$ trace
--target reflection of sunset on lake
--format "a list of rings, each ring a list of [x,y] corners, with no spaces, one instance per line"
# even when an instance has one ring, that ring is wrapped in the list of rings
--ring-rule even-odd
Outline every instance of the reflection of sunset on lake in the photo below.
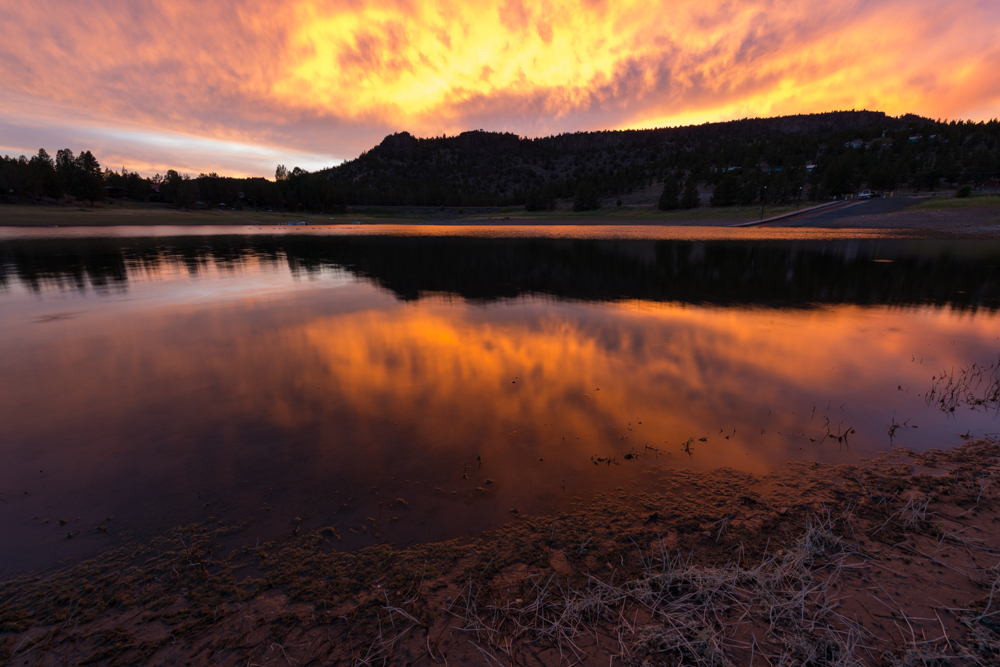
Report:
[[[152,530],[213,516],[249,522],[263,535],[281,535],[295,515],[310,525],[358,526],[377,510],[377,498],[407,498],[407,516],[385,528],[386,540],[404,542],[475,533],[504,521],[510,508],[538,512],[625,485],[641,489],[658,466],[765,472],[793,458],[850,463],[900,444],[917,450],[954,444],[957,433],[997,431],[995,415],[965,410],[950,419],[921,398],[940,370],[996,360],[997,317],[988,291],[962,306],[980,280],[988,284],[993,259],[979,246],[955,246],[945,254],[926,244],[911,256],[906,245],[821,242],[747,246],[679,241],[614,243],[558,240],[246,238],[242,247],[227,239],[149,241],[148,247],[134,239],[9,242],[0,253],[6,277],[0,315],[0,420],[4,425],[0,485],[21,510],[0,516],[0,530],[19,535],[21,515],[115,516],[127,530]],[[604,283],[624,293],[675,293],[716,303],[588,298],[587,274],[598,261]],[[713,286],[715,271],[742,275],[753,264],[759,276],[740,287],[757,306],[726,306],[726,274]],[[16,554],[28,560],[87,546],[40,540]],[[878,297],[912,305],[807,304],[822,292],[867,303]],[[501,276],[507,284],[463,283],[468,261],[484,276]],[[525,259],[542,257],[553,271],[539,277]],[[893,419],[920,427],[900,429],[891,444],[886,430]],[[894,255],[897,263],[872,263],[868,254]],[[769,306],[789,297],[803,303],[794,307]],[[793,285],[785,280],[791,266],[803,276]],[[925,306],[929,289],[944,306]],[[489,297],[494,288],[518,297]],[[465,299],[446,288],[481,295]],[[10,494],[21,483],[29,495]]]

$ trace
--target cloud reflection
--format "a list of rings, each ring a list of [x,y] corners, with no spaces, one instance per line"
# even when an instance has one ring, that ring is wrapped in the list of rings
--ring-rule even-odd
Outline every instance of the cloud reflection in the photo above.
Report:
[[[0,485],[30,490],[19,511],[0,516],[0,527],[18,549],[31,530],[23,516],[62,514],[96,520],[114,513],[125,530],[160,530],[214,516],[266,525],[261,536],[287,534],[293,516],[306,516],[317,525],[359,525],[378,508],[373,490],[410,501],[414,520],[386,529],[389,541],[442,538],[504,522],[511,507],[540,512],[575,496],[643,483],[647,464],[763,472],[792,457],[847,463],[890,446],[885,427],[894,414],[919,424],[919,431],[902,431],[895,443],[919,449],[956,443],[955,432],[995,427],[993,415],[961,414],[958,423],[924,405],[920,394],[939,370],[993,357],[997,315],[961,313],[950,309],[835,306],[791,310],[629,302],[577,303],[534,297],[477,305],[456,297],[429,297],[405,303],[367,282],[295,283],[249,261],[238,268],[242,280],[271,287],[222,291],[228,273],[209,271],[196,282],[182,277],[177,267],[149,268],[152,281],[137,283],[126,296],[101,298],[70,292],[55,300],[12,292],[5,300],[0,326],[0,423],[4,423]],[[64,533],[52,532],[41,543],[47,558],[65,548]],[[824,437],[827,416],[834,433],[856,428],[848,446]],[[0,561],[29,566],[28,555],[0,546]],[[592,455],[618,457],[620,466],[594,466]],[[167,293],[187,289],[198,298],[167,298]],[[475,492],[487,477],[494,481],[488,492]],[[680,448],[694,437],[690,459]],[[356,500],[343,514],[341,502]]]

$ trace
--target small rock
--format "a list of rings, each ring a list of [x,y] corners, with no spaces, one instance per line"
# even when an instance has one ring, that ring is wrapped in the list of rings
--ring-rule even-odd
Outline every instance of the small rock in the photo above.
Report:
[[[787,514],[790,508],[786,507],[782,507],[777,510],[778,514],[783,516]]]
[[[552,555],[549,561],[549,565],[558,573],[564,576],[570,576],[576,572],[564,552],[558,551]]]

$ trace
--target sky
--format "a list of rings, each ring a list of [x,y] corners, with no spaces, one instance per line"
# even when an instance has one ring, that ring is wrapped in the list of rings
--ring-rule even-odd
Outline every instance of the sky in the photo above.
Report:
[[[33,154],[38,148],[92,150],[104,166],[150,175],[171,168],[188,173],[273,176],[277,163],[314,170],[356,157],[395,131],[430,137],[481,129],[537,136],[579,131],[684,125],[741,118],[864,108],[893,114],[914,113],[934,118],[985,120],[1000,116],[1000,3],[995,0],[744,0],[607,1],[427,0],[0,0],[0,154]]]

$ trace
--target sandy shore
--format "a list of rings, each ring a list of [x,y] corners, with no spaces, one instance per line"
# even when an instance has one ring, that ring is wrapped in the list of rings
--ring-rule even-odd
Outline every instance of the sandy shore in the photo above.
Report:
[[[917,454],[903,451],[858,465],[831,466],[795,461],[762,478],[727,468],[708,473],[651,467],[644,482],[607,496],[579,500],[573,510],[557,516],[528,516],[512,508],[508,525],[479,537],[396,550],[389,543],[350,553],[338,550],[340,536],[336,527],[291,536],[280,544],[246,544],[238,526],[204,525],[180,528],[151,542],[129,544],[65,571],[0,584],[0,664],[301,665],[312,664],[583,665],[842,665],[995,664],[1000,657],[1000,491],[997,441],[978,441],[955,449]],[[392,513],[388,507],[365,527],[376,534]]]

